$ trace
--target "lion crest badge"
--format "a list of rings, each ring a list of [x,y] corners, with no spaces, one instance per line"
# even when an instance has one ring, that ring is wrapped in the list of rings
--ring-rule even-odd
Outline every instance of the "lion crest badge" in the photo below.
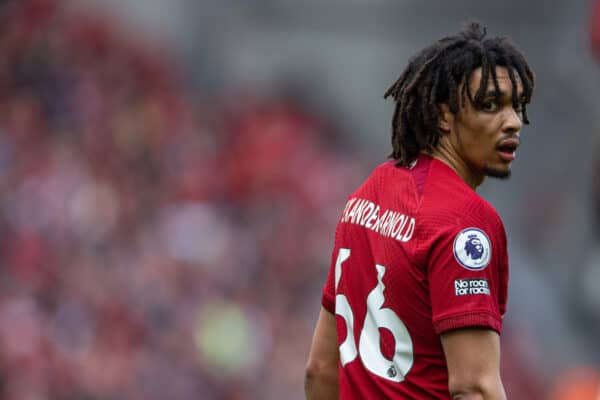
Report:
[[[489,238],[483,230],[471,227],[462,230],[455,238],[453,248],[455,258],[460,265],[469,270],[478,271],[484,269],[488,264],[491,258],[491,244]]]

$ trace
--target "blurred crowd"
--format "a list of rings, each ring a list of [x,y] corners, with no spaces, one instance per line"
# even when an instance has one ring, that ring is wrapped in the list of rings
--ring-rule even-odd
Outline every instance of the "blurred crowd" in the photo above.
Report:
[[[307,346],[319,304],[319,287],[327,267],[333,231],[340,204],[363,169],[339,148],[333,126],[286,98],[264,98],[248,93],[223,93],[202,101],[200,94],[190,97],[172,65],[147,44],[137,42],[99,18],[66,13],[52,1],[20,1],[4,8],[0,25],[0,314],[0,398],[10,400],[65,399],[285,399],[292,386],[300,391]]]
[[[257,400],[301,398],[304,366],[329,262],[336,221],[346,197],[372,166],[365,166],[333,122],[297,99],[230,88],[209,95],[190,90],[169,56],[98,17],[67,13],[56,0],[25,0],[4,3],[0,15],[0,297],[0,400],[155,399]],[[504,369],[509,393],[516,399],[536,399],[545,390],[544,379],[527,360],[522,336],[509,329],[505,337]]]

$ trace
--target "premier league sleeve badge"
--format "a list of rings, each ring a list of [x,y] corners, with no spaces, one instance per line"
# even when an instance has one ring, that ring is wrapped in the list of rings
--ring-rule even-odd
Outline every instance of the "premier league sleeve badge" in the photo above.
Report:
[[[488,264],[491,258],[491,243],[485,232],[480,229],[471,227],[462,230],[455,238],[453,246],[454,257],[460,265],[469,270],[476,271],[483,270]]]

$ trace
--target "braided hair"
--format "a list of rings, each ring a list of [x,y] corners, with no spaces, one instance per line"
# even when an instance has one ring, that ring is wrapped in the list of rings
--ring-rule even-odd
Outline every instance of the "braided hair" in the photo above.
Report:
[[[486,38],[486,29],[476,22],[470,22],[464,30],[453,36],[444,37],[415,55],[395,83],[386,91],[384,98],[392,97],[396,104],[392,122],[392,141],[393,151],[389,156],[397,161],[397,165],[408,166],[423,151],[431,153],[438,143],[441,133],[438,128],[438,121],[440,117],[439,104],[446,103],[453,114],[458,114],[460,104],[464,104],[467,97],[476,108],[481,108],[490,77],[498,94],[499,92],[496,70],[497,66],[506,67],[512,84],[512,106],[521,108],[524,123],[529,123],[525,105],[530,101],[534,86],[534,75],[521,52],[505,37]],[[480,85],[475,94],[471,93],[468,81],[473,71],[481,66],[482,71]],[[524,89],[521,98],[517,92],[517,84],[519,78]]]

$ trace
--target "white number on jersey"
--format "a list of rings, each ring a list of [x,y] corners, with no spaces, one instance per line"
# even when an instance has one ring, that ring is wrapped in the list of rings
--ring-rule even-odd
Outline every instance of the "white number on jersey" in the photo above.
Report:
[[[392,309],[383,307],[385,286],[382,281],[386,270],[385,266],[377,264],[376,267],[378,283],[367,296],[367,310],[359,340],[358,353],[354,339],[354,315],[347,298],[344,294],[336,294],[336,304],[335,313],[345,320],[347,329],[346,338],[339,348],[342,367],[352,361],[360,354],[363,365],[372,373],[385,379],[395,382],[402,382],[413,365],[413,351],[412,340],[406,326]],[[394,354],[391,360],[387,359],[381,352],[379,328],[386,328],[392,335],[395,342]],[[350,256],[350,249],[340,248],[335,267],[335,287],[336,293],[342,273],[342,265]]]
[[[357,355],[357,350],[353,336],[354,326],[354,317],[348,301],[345,295],[341,294],[336,294],[336,305],[335,310],[336,314],[341,316],[346,322],[347,331],[346,332],[346,338],[343,343],[339,346],[340,360],[343,366],[355,359]],[[335,285],[336,293],[342,271],[342,264],[350,255],[350,250],[342,248],[338,254],[335,267]]]

